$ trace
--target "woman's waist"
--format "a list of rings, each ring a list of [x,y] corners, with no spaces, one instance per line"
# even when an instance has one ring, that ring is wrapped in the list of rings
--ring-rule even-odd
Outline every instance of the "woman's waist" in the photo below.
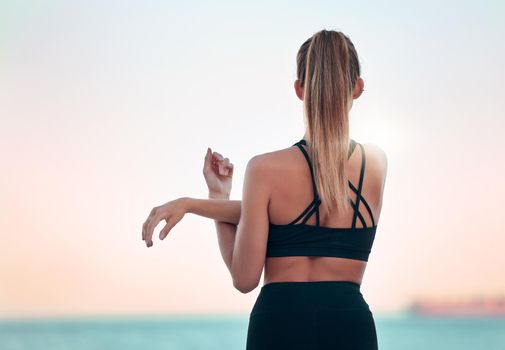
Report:
[[[367,263],[350,259],[339,258],[317,257],[293,256],[295,257],[267,258],[265,266],[264,277],[264,285],[272,282],[291,281],[349,281],[360,285],[366,268]]]

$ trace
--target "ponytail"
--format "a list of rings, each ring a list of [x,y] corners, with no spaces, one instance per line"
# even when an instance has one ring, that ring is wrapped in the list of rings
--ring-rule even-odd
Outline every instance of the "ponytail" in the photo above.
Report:
[[[334,202],[339,213],[345,213],[349,209],[348,202],[349,191],[345,174],[345,165],[347,161],[350,141],[349,132],[349,118],[348,114],[352,101],[352,92],[356,81],[360,74],[360,66],[354,46],[347,36],[340,32],[323,30],[316,33],[303,44],[297,55],[297,74],[303,89],[304,111],[306,125],[308,129],[308,137],[307,142],[309,154],[312,160],[316,185],[323,206],[329,211]]]

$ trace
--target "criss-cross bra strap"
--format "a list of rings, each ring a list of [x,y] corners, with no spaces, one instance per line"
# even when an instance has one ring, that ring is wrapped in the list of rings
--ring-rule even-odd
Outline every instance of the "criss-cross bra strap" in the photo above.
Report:
[[[356,194],[356,202],[354,206],[354,213],[352,223],[352,228],[355,228],[356,222],[359,212],[359,207],[361,198],[361,194],[364,176],[365,170],[365,166],[366,158],[364,150],[364,148],[360,142],[359,145],[361,149],[362,158],[360,175],[359,182]]]
[[[305,138],[300,140],[292,146],[297,146],[303,154],[306,160],[310,170],[312,184],[313,190],[313,199],[311,203],[304,210],[298,217],[287,225],[292,225],[299,221],[299,220],[303,218],[301,224],[305,224],[315,211],[316,215],[316,226],[319,226],[320,222],[319,211],[319,206],[321,202],[317,192],[317,186],[316,186],[313,168],[308,153],[302,145],[307,145]],[[357,142],[350,138],[350,145],[348,155],[349,159],[354,150],[357,144]],[[362,215],[359,215],[361,220],[363,221]]]
[[[304,219],[302,223],[305,223],[315,211],[316,215],[316,226],[319,226],[319,219],[320,221],[319,212],[319,206],[321,202],[318,195],[313,168],[308,154],[302,144],[306,145],[306,141],[303,139],[294,144],[300,149],[304,156],[308,164],[310,172],[312,184],[313,192],[313,200],[308,208],[312,208]]]
[[[371,209],[369,205],[363,196],[361,196],[361,201],[365,206],[371,218],[372,222],[372,226],[375,226],[375,223],[373,214]],[[348,183],[351,189],[357,194],[358,191],[354,185],[349,181],[348,182]],[[359,211],[358,210],[358,214],[362,223],[363,223],[363,226],[366,227],[366,225],[363,220],[361,215],[359,215]],[[353,209],[354,207],[354,203],[352,203]]]
[[[357,207],[350,197],[348,197],[349,202],[360,220],[363,226],[364,227],[366,228],[367,227],[366,222],[362,215],[359,211]],[[354,229],[354,226],[353,227]]]
[[[301,222],[304,223],[310,218],[314,211],[314,206],[316,202],[315,198],[309,205],[298,217],[288,224],[288,225],[292,225],[294,224],[298,221],[305,216],[304,220]],[[320,205],[320,200],[319,203]]]

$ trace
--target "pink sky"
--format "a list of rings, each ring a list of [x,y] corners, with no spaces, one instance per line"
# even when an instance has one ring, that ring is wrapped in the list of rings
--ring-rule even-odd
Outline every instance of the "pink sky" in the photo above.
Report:
[[[505,226],[502,211],[505,188],[503,89],[505,51],[501,42],[505,28],[492,6],[443,8],[433,14],[426,4],[414,10],[397,6],[386,22],[379,9],[357,15],[358,4],[346,9],[278,5],[269,9],[270,17],[262,18],[266,3],[245,8],[230,4],[207,8],[205,4],[182,7],[130,4],[117,8],[83,3],[48,7],[0,5],[4,18],[0,47],[0,303],[0,317],[82,314],[249,312],[260,289],[244,295],[234,289],[218,248],[213,222],[189,213],[162,243],[157,238],[148,250],[141,238],[141,226],[152,207],[181,196],[206,197],[201,169],[207,145],[230,158],[236,167],[232,199],[240,199],[245,164],[253,155],[288,146],[303,136],[302,108],[293,91],[295,53],[304,40],[322,27],[348,32],[361,57],[366,93],[353,104],[351,134],[357,141],[379,144],[388,154],[389,170],[377,235],[361,289],[374,312],[395,312],[417,297],[454,298],[505,295]],[[308,16],[303,24],[297,22],[301,14]]]

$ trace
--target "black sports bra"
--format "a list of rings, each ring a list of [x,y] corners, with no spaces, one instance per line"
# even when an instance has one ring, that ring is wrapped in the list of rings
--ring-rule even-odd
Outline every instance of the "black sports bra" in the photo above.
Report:
[[[269,224],[269,230],[266,255],[268,257],[299,256],[316,256],[339,257],[367,261],[374,241],[377,226],[374,220],[372,212],[368,204],[361,194],[365,168],[365,154],[363,146],[351,138],[348,157],[350,157],[357,144],[361,147],[362,159],[358,189],[348,180],[349,187],[356,193],[356,203],[349,197],[349,201],[354,210],[351,228],[339,228],[320,226],[319,219],[319,207],[321,203],[317,191],[312,165],[308,154],[302,145],[306,145],[306,140],[302,139],[295,144],[302,152],[309,166],[312,182],[314,198],[307,208],[293,221],[285,225]],[[363,217],[359,211],[359,206],[362,202],[372,219],[372,226],[368,227]],[[316,215],[316,225],[305,224],[315,211]],[[362,223],[363,227],[356,227],[357,217]],[[296,223],[302,218],[302,223]]]

